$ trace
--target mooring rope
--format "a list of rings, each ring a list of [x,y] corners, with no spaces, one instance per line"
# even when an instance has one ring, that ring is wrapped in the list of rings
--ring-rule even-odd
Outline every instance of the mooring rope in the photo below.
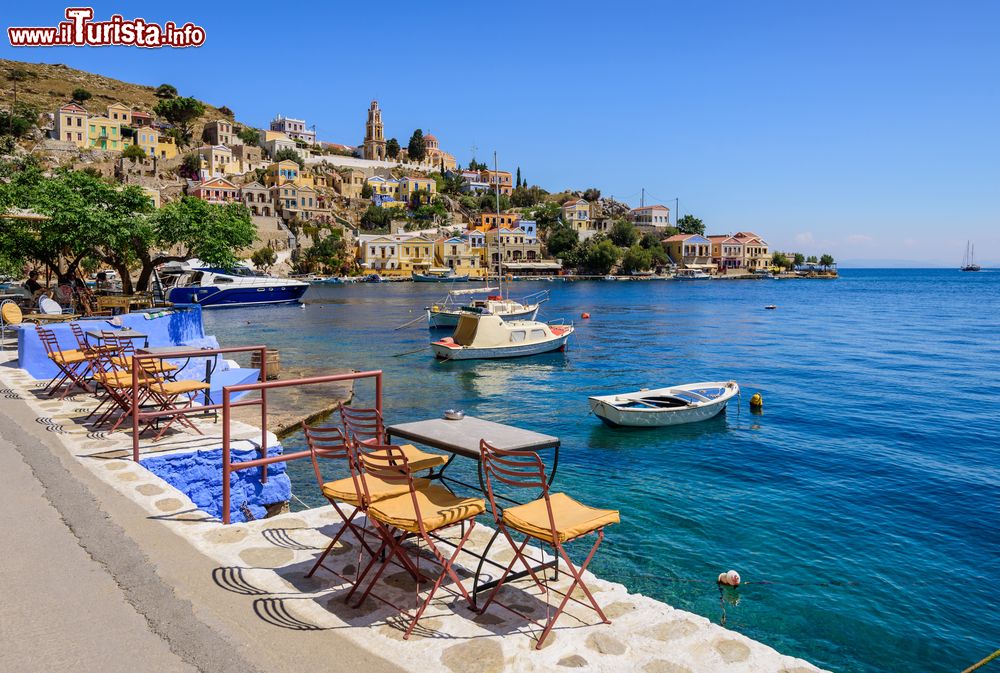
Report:
[[[1000,648],[985,658],[969,667],[963,670],[962,673],[970,673],[980,668],[986,664],[1000,657]]]
[[[406,323],[395,328],[394,327],[394,332],[404,328],[409,326],[423,319],[427,316],[422,314],[413,320]]]
[[[392,355],[392,357],[401,357],[412,354],[417,353],[430,348],[430,344],[414,350],[401,353]]]

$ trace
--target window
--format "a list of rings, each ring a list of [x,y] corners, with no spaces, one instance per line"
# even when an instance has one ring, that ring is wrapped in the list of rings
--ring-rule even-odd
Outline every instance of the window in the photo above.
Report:
[[[511,332],[511,343],[520,343],[525,341],[526,335],[526,331],[520,330]]]

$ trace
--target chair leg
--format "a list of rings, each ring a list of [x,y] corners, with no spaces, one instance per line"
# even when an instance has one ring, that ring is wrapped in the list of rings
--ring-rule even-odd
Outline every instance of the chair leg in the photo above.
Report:
[[[353,519],[360,512],[360,507],[355,507],[349,516],[345,516],[343,512],[336,502],[331,500],[332,505],[345,522],[343,524],[324,551],[317,560],[314,565],[306,575],[306,577],[311,577],[322,564],[322,563],[340,539],[346,530],[350,529],[366,549],[374,555],[374,552],[367,544],[357,532],[357,525],[353,523]]]
[[[445,577],[449,576],[457,585],[460,592],[469,604],[471,609],[475,610],[474,603],[454,569],[453,565],[475,527],[475,522],[471,520],[465,533],[457,544],[454,553],[446,560],[428,535],[422,536],[434,554],[442,565],[441,572],[429,591],[427,596],[422,604],[418,609],[404,635],[404,640],[408,639],[420,618],[430,603]]]
[[[527,546],[531,539],[528,535],[518,547],[506,527],[502,523],[498,522],[498,527],[505,537],[514,552],[513,557],[493,588],[486,600],[479,609],[483,613],[494,599],[516,563],[520,560],[522,564],[530,575],[538,588],[542,591],[545,591],[545,587],[523,554],[523,550]]]
[[[571,597],[574,590],[578,586],[583,590],[591,605],[605,624],[611,624],[593,597],[583,580],[583,574],[590,563],[603,539],[603,530],[599,530],[597,539],[588,556],[578,569],[573,565],[561,544],[555,544],[557,552],[566,564],[566,570],[574,579],[565,593],[556,611],[549,620],[537,642],[535,648],[540,649]]]

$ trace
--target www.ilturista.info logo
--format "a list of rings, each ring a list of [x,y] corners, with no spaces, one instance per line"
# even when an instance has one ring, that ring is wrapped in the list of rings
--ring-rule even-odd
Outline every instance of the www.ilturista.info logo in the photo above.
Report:
[[[11,27],[7,29],[10,44],[15,47],[78,46],[133,46],[147,48],[172,47],[179,48],[200,46],[205,43],[206,34],[204,29],[189,22],[179,26],[175,22],[169,21],[161,25],[138,18],[127,20],[120,15],[112,15],[109,21],[92,21],[95,12],[89,7],[70,7],[65,10],[66,21],[61,21],[56,27]]]

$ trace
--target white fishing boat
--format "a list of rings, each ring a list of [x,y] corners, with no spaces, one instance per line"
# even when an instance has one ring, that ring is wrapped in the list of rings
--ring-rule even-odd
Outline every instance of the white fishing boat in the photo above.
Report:
[[[426,272],[421,273],[415,270],[411,272],[412,280],[416,282],[466,282],[470,279],[468,274],[459,275],[451,268],[444,267],[442,268],[430,268]]]
[[[563,349],[574,330],[573,325],[550,325],[542,322],[525,320],[506,321],[494,314],[465,311],[460,317],[454,335],[430,343],[436,358],[448,360],[490,359],[528,356]]]
[[[701,269],[681,269],[676,271],[673,277],[674,280],[682,281],[711,280],[712,276]]]
[[[656,427],[683,424],[707,420],[724,411],[729,400],[739,393],[739,385],[734,381],[722,382],[705,382],[686,384],[665,388],[602,396],[589,397],[590,409],[609,426]]]
[[[505,320],[535,320],[541,303],[547,300],[547,291],[542,291],[525,297],[520,301],[504,297],[499,294],[491,294],[498,291],[498,287],[485,287],[450,291],[443,301],[426,308],[429,328],[455,328],[463,311],[472,311],[496,315]],[[475,298],[467,302],[462,298],[477,294],[485,294],[486,298]]]

